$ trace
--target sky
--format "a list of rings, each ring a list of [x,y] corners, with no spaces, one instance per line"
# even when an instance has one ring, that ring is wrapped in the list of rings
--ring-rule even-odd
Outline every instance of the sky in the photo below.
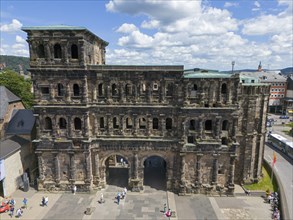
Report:
[[[53,0],[36,0],[32,1],[20,0],[0,0],[0,7],[0,55],[30,56],[26,39],[26,33],[21,30],[22,27],[57,25],[67,25],[84,27],[109,43],[106,49],[106,64],[111,65],[184,65],[184,69],[197,68],[220,70],[232,70],[232,61],[235,61],[234,69],[257,69],[260,61],[264,69],[280,69],[293,66],[293,0],[188,0],[102,0],[69,0],[65,1]]]

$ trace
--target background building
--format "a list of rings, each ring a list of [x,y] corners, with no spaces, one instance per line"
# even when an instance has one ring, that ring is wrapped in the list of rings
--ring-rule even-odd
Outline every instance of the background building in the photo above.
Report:
[[[34,110],[37,117],[37,129],[38,135],[35,141],[39,167],[39,189],[70,190],[74,183],[81,190],[86,191],[103,187],[110,182],[119,174],[119,181],[135,191],[140,191],[147,182],[150,174],[162,177],[167,189],[176,191],[182,194],[195,193],[233,193],[234,183],[251,182],[256,181],[260,178],[264,147],[266,117],[269,95],[269,85],[255,82],[241,82],[239,74],[220,73],[216,71],[195,69],[183,71],[183,66],[127,66],[105,65],[105,47],[109,44],[84,28],[67,26],[49,26],[47,27],[26,27],[22,29],[28,33],[28,40],[30,51],[30,70],[34,86],[35,102]]]

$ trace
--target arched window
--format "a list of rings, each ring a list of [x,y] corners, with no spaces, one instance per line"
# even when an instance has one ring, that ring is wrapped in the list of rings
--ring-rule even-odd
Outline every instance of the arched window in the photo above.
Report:
[[[100,128],[105,128],[104,119],[104,117],[100,117]]]
[[[159,127],[159,122],[158,118],[153,118],[153,129],[158,129]]]
[[[45,125],[44,123],[45,130],[52,130],[52,121],[50,117],[46,117],[45,120]]]
[[[228,141],[227,137],[222,137],[221,140],[222,145],[228,145]]]
[[[62,53],[60,44],[55,44],[54,47],[54,58],[59,59],[62,57]]]
[[[167,118],[166,121],[166,129],[168,130],[172,129],[172,119],[171,118]]]
[[[173,94],[173,85],[174,84],[171,83],[167,84],[166,89],[166,96],[172,96]]]
[[[189,130],[195,130],[195,120],[190,120],[189,126]]]
[[[71,58],[74,59],[78,59],[78,48],[76,44],[72,44],[71,49]]]
[[[196,84],[193,84],[192,90],[195,91],[199,90],[198,89]]]
[[[118,129],[119,127],[118,121],[116,117],[114,117],[113,120],[113,127],[114,129]]]
[[[139,118],[139,128],[142,129],[146,129],[146,119],[144,118]]]
[[[58,86],[58,96],[64,96],[64,88],[63,84],[59,83],[58,82],[57,88]]]
[[[118,94],[118,90],[116,84],[112,84],[112,96],[117,96]]]
[[[212,120],[206,120],[205,123],[205,130],[212,130]]]
[[[74,126],[75,130],[81,130],[81,119],[79,118],[75,118],[74,121]]]
[[[221,87],[221,92],[222,94],[226,94],[227,92],[227,86],[224,82]]]
[[[131,129],[133,126],[132,119],[130,118],[126,118],[126,127],[127,129]]]
[[[80,96],[80,88],[78,84],[74,84],[73,87],[73,95],[76,96]]]
[[[37,56],[40,58],[45,58],[45,51],[44,46],[45,45],[41,44],[37,47]]]
[[[132,86],[130,84],[126,84],[125,87],[125,95],[127,96],[131,95],[132,91]]]
[[[59,121],[59,128],[62,129],[66,129],[67,127],[67,123],[65,119],[64,118],[60,118]]]
[[[222,124],[222,130],[228,130],[228,121],[226,120],[224,120]]]
[[[103,83],[100,83],[98,86],[98,96],[103,96],[104,95],[103,90]]]

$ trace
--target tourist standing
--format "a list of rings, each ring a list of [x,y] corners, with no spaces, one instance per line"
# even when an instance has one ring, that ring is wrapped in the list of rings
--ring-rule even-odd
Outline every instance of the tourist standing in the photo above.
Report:
[[[26,210],[27,207],[27,202],[28,202],[27,198],[24,198],[23,201],[23,205]]]
[[[75,195],[77,190],[76,184],[75,186],[74,184],[72,191],[73,189],[73,195]]]

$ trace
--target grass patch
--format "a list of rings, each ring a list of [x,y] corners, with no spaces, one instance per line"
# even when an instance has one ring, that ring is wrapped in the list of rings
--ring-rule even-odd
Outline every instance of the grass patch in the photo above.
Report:
[[[264,167],[262,167],[263,178],[257,183],[249,184],[245,184],[244,187],[248,190],[261,190],[266,191],[268,188],[271,192],[273,191],[277,191],[277,185],[274,176],[273,179],[273,185],[271,182],[271,177],[270,175]]]

